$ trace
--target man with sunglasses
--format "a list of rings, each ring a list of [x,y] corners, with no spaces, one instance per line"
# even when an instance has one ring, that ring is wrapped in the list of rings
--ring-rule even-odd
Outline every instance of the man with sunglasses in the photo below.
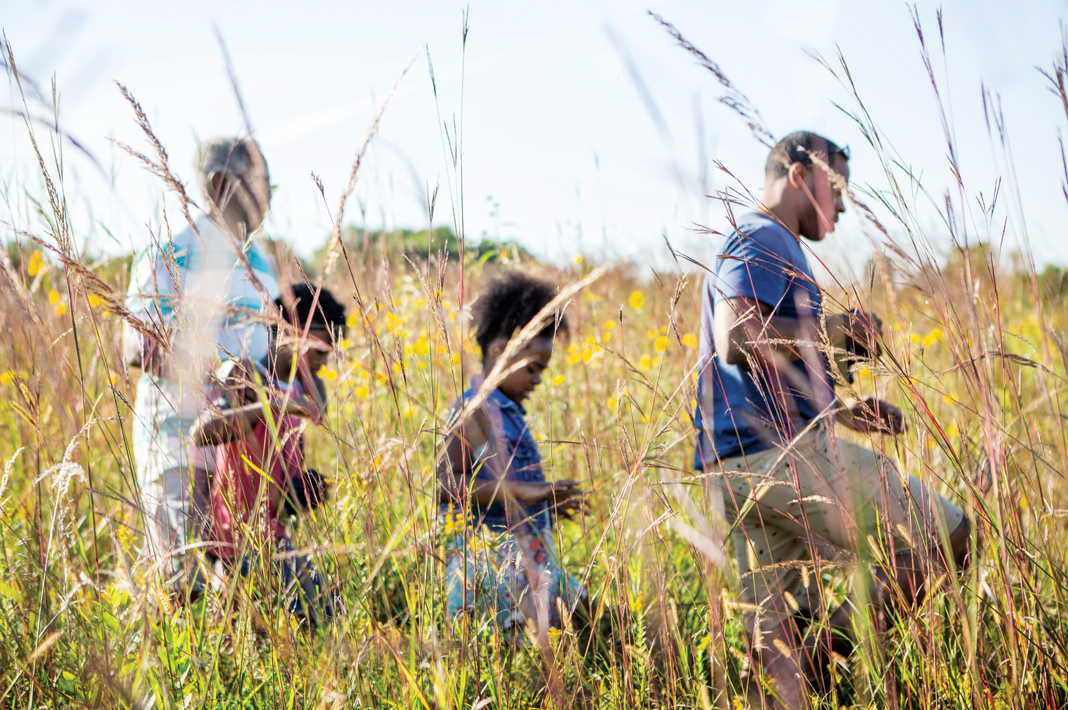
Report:
[[[267,307],[279,296],[274,261],[256,237],[269,210],[271,195],[267,165],[256,143],[252,139],[218,138],[200,144],[194,160],[203,207],[185,228],[176,234],[166,233],[152,236],[152,242],[133,264],[126,306],[143,322],[151,336],[124,324],[123,349],[127,365],[141,369],[133,411],[132,440],[137,482],[142,498],[147,548],[180,598],[195,599],[204,593],[206,575],[195,560],[195,537],[205,522],[209,477],[214,465],[211,448],[194,446],[188,432],[203,408],[208,376],[219,359],[263,359],[268,349]]]
[[[821,586],[824,571],[858,560],[871,565],[877,630],[884,629],[891,599],[918,600],[932,571],[964,564],[971,526],[961,509],[912,476],[901,476],[890,457],[879,453],[884,436],[903,434],[906,426],[900,409],[873,398],[860,402],[835,396],[831,353],[847,351],[879,356],[880,319],[872,313],[827,314],[802,241],[819,241],[834,230],[849,179],[849,151],[812,132],[796,132],[784,138],[769,152],[763,196],[753,212],[738,217],[709,269],[704,288],[699,383],[695,422],[699,433],[694,465],[709,481],[713,505],[723,505],[728,520],[734,521],[733,540],[753,658],[764,671],[767,683],[749,682],[748,693],[754,707],[807,708],[809,693],[827,689],[830,664],[848,657],[856,636],[849,604],[832,611]],[[870,436],[873,450],[836,437],[835,422]]]

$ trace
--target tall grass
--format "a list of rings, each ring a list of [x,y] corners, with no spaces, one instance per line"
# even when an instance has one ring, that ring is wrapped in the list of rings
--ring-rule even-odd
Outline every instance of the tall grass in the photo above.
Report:
[[[444,415],[480,364],[464,312],[480,281],[501,268],[529,268],[568,284],[590,274],[589,265],[552,269],[503,250],[496,259],[387,259],[383,240],[378,254],[341,250],[342,200],[329,246],[324,284],[349,306],[351,328],[334,365],[323,372],[332,398],[327,425],[309,430],[309,464],[334,480],[333,500],[310,517],[294,522],[294,535],[341,593],[347,612],[333,626],[309,634],[250,584],[229,580],[193,606],[176,605],[163,591],[157,569],[141,555],[143,525],[128,442],[134,377],[123,365],[118,346],[130,256],[81,263],[64,203],[61,153],[45,154],[39,128],[27,122],[27,135],[42,152],[41,230],[7,229],[0,265],[0,359],[0,553],[0,707],[366,707],[455,708],[739,706],[739,675],[751,659],[731,571],[723,569],[724,518],[706,481],[692,474],[694,389],[701,270],[641,280],[626,266],[615,266],[574,298],[567,311],[573,330],[528,409],[548,477],[580,479],[591,492],[588,515],[556,527],[562,560],[592,591],[593,631],[571,627],[515,647],[484,619],[453,621],[445,617],[442,544],[447,533],[438,527],[435,467]],[[892,677],[903,706],[922,708],[1054,708],[1068,706],[1065,550],[1068,546],[1066,294],[1063,272],[1038,273],[1026,254],[1010,256],[976,244],[973,225],[994,222],[996,206],[977,217],[963,181],[942,215],[955,247],[936,255],[905,190],[908,179],[842,64],[833,69],[855,93],[855,119],[886,169],[883,188],[855,188],[853,209],[878,201],[894,223],[867,222],[885,243],[860,282],[828,285],[828,302],[878,311],[887,323],[883,358],[856,368],[855,392],[890,399],[906,410],[910,432],[896,439],[867,441],[968,509],[981,535],[977,561],[960,580],[949,576],[869,652],[846,658],[824,707],[882,707]],[[849,579],[828,571],[822,580],[832,601],[847,598]],[[279,245],[280,271],[296,278],[302,267]],[[1062,60],[1049,73],[1068,113]],[[461,235],[462,203],[453,206]]]

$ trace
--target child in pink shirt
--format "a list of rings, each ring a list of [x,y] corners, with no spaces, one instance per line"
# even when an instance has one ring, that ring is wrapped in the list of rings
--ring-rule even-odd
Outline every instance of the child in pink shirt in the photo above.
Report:
[[[313,312],[314,288],[302,283],[274,303],[284,317],[284,324],[273,328],[269,353],[263,361],[229,361],[219,370],[211,408],[203,413],[191,432],[198,445],[215,445],[216,468],[211,483],[211,509],[208,518],[208,553],[245,575],[251,572],[259,561],[271,561],[287,605],[309,627],[332,618],[337,602],[326,593],[320,576],[308,557],[291,553],[295,552],[283,519],[289,513],[305,513],[318,506],[327,495],[323,476],[305,468],[303,418],[318,424],[324,412],[325,390],[315,373],[330,359],[334,342],[342,337],[345,326],[345,311],[328,290],[322,289]]]

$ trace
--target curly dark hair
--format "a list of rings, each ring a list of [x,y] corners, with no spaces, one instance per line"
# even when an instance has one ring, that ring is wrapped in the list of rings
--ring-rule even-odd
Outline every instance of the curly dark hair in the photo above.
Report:
[[[336,336],[344,334],[346,329],[346,309],[327,288],[323,288],[320,292],[315,312],[311,319],[312,326],[325,327],[334,332]],[[273,303],[283,313],[286,321],[302,328],[308,321],[316,286],[305,283],[293,285],[290,290],[294,309],[287,311],[284,296],[279,296]]]
[[[482,350],[484,359],[491,343],[500,338],[508,339],[518,330],[526,326],[557,294],[557,288],[549,282],[522,272],[515,271],[504,274],[492,280],[484,289],[471,309],[477,325],[476,340]],[[557,330],[568,332],[567,320],[560,314],[558,319],[549,320],[538,337],[552,337]]]

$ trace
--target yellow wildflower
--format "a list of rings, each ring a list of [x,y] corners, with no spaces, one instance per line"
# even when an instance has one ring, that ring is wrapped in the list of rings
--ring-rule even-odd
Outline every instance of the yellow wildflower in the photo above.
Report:
[[[589,349],[585,349],[583,352],[581,357],[584,364],[588,364],[592,359],[594,354],[593,350]]]
[[[94,293],[90,293],[88,296],[88,302],[91,308],[95,308],[100,305],[103,301]]]
[[[651,365],[651,359],[649,354],[642,354],[640,361],[640,367],[643,369],[648,369]]]
[[[8,370],[1,374],[0,375],[0,385],[5,385],[9,384],[13,382],[15,378],[15,374],[12,370]]]
[[[67,305],[63,303],[59,303],[55,308],[55,315],[58,317],[63,316],[67,311]]]
[[[644,296],[642,292],[635,290],[630,296],[628,301],[631,308],[636,310],[642,308],[644,304]]]
[[[945,335],[944,331],[936,326],[923,340],[923,345],[924,349],[928,349],[938,342],[944,339]]]
[[[369,396],[370,392],[369,388],[366,384],[362,384],[355,388],[354,393],[357,397],[361,398],[366,400]]]
[[[337,379],[337,371],[323,364],[317,372],[317,374],[320,378],[333,381]]]
[[[564,374],[560,374],[552,379],[552,385],[559,386],[564,384],[566,380],[566,376]]]
[[[50,304],[54,305],[58,304],[60,297],[59,291],[53,289],[49,291],[48,296],[48,300]]]
[[[36,251],[32,254],[27,266],[27,272],[30,277],[35,277],[41,272],[44,267],[43,256],[40,251]]]
[[[614,328],[616,324],[614,320],[610,319],[605,321],[604,328],[606,331],[610,331]]]
[[[357,314],[350,314],[346,319],[346,324],[347,328],[354,328],[357,324],[359,320]]]
[[[666,350],[668,343],[668,338],[662,335],[662,336],[656,338],[654,342],[654,348],[657,352],[662,353]]]
[[[580,254],[575,257],[574,262],[576,265],[580,265],[584,262],[584,257]]]
[[[697,337],[692,333],[688,333],[683,336],[682,340],[682,344],[687,347],[692,348],[696,348],[698,344]]]
[[[418,356],[427,356],[430,351],[426,336],[421,336],[412,347],[413,353]]]

